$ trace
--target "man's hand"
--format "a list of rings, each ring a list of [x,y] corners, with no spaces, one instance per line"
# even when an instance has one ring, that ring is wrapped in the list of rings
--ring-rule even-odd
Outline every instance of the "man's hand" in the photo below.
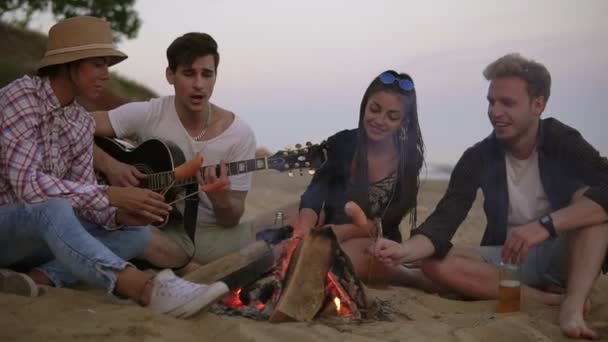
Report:
[[[381,239],[376,242],[373,250],[373,254],[382,262],[390,266],[396,266],[405,263],[406,259],[405,246],[395,241],[386,239]]]
[[[197,179],[200,186],[200,190],[207,193],[207,195],[214,205],[226,206],[230,206],[230,180],[228,177],[226,164],[223,160],[220,164],[220,173],[218,178],[215,166],[209,167],[205,167],[202,175],[197,173]]]
[[[110,201],[110,205],[123,209],[129,212],[129,214],[145,218],[151,222],[162,222],[164,221],[163,217],[168,215],[172,207],[166,204],[163,196],[153,191],[146,189],[129,187],[131,188],[110,186],[106,191]]]
[[[124,187],[130,187],[128,186],[136,187],[140,184],[140,180],[145,179],[146,175],[142,173],[134,166],[124,163],[115,160],[111,167],[106,168],[106,172],[104,174],[108,181],[110,185]]]
[[[539,223],[535,221],[528,224],[512,228],[509,232],[507,239],[502,250],[502,260],[514,263],[523,262],[527,256],[529,248],[533,247],[546,240],[550,236],[548,231]]]

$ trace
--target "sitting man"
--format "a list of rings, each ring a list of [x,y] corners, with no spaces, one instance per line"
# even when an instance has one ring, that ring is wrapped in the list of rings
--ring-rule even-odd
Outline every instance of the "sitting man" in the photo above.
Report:
[[[447,192],[427,220],[412,232],[412,237],[402,244],[382,239],[375,247],[375,254],[389,264],[412,262],[423,259],[422,268],[425,274],[438,285],[454,290],[464,296],[475,299],[495,299],[498,295],[498,264],[502,261],[520,261],[523,295],[536,298],[548,303],[561,304],[559,322],[564,335],[581,338],[599,338],[598,334],[587,326],[583,317],[587,299],[595,280],[600,272],[608,244],[608,162],[574,129],[553,118],[540,119],[550,94],[551,76],[543,65],[511,53],[495,61],[485,69],[484,75],[490,82],[488,93],[488,115],[494,130],[490,136],[465,151],[452,173]],[[482,189],[485,199],[484,208],[488,223],[479,249],[471,250],[452,246],[450,241],[475,199],[478,188]],[[561,288],[565,290],[564,296],[539,290]]]
[[[155,265],[177,267],[185,265],[192,255],[195,262],[207,263],[243,247],[252,240],[250,224],[238,223],[244,212],[245,199],[251,184],[251,174],[228,176],[225,161],[230,162],[255,158],[256,141],[252,129],[240,118],[233,113],[210,102],[216,80],[219,57],[216,41],[209,35],[202,33],[188,33],[173,41],[167,50],[168,65],[165,78],[174,86],[175,95],[153,99],[148,102],[128,103],[109,112],[96,112],[94,116],[97,124],[96,135],[110,137],[134,137],[140,142],[150,139],[157,139],[172,142],[180,148],[187,160],[193,159],[198,152],[204,157],[204,165],[222,164],[218,175],[214,167],[206,168],[199,179],[202,185],[212,185],[218,182],[224,182],[228,185],[212,193],[200,193],[195,239],[191,241],[179,220],[172,220],[161,231],[155,230],[153,234],[153,243],[156,247],[156,254],[144,256]],[[114,183],[137,186],[144,175],[132,166],[121,163],[100,149],[96,149],[95,166]],[[178,202],[179,209],[183,212],[184,202]],[[191,270],[198,264],[192,263],[185,271]]]
[[[127,56],[113,47],[111,26],[101,18],[81,16],[63,20],[50,29],[46,53],[38,67],[38,76],[25,76],[0,89],[0,265],[0,291],[36,297],[39,284],[61,287],[70,286],[79,279],[109,292],[127,297],[156,312],[181,317],[193,315],[228,291],[224,283],[215,283],[209,286],[189,282],[175,276],[171,270],[164,270],[155,276],[139,270],[127,261],[144,251],[150,245],[150,231],[147,224],[161,220],[171,208],[161,195],[149,190],[97,185],[93,168],[93,144],[94,120],[75,98],[96,99],[109,77],[108,67],[124,60]],[[12,269],[25,269],[28,274],[18,273]]]

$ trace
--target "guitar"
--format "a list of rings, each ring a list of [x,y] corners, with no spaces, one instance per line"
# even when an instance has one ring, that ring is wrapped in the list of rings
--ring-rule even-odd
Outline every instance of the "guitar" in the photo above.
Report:
[[[174,171],[176,167],[186,162],[185,156],[179,147],[170,142],[154,139],[148,140],[135,147],[120,140],[103,137],[95,137],[95,144],[114,158],[121,162],[134,166],[148,177],[140,181],[139,187],[150,189],[159,192],[165,192],[169,188],[180,187],[198,183],[196,177],[192,177],[182,180],[176,181]],[[296,150],[279,151],[271,156],[226,163],[228,176],[251,172],[271,169],[283,172],[295,170],[300,170],[300,175],[304,169],[308,169],[312,172],[323,164],[327,158],[327,150],[325,142],[315,145],[309,143],[303,147],[298,145]],[[220,165],[202,166],[201,171],[208,167],[215,167],[219,175]],[[103,183],[109,183],[102,175],[98,175],[98,182]],[[165,197],[173,197],[172,193]]]

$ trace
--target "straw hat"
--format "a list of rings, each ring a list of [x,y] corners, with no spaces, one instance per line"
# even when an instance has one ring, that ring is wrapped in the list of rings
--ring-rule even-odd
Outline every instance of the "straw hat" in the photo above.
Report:
[[[66,19],[59,22],[50,28],[46,52],[42,59],[38,65],[38,69],[48,66],[62,64],[82,59],[94,57],[108,57],[110,66],[122,61],[127,58],[127,55],[116,49],[113,43],[113,36],[109,23],[102,19],[89,16],[78,16]]]

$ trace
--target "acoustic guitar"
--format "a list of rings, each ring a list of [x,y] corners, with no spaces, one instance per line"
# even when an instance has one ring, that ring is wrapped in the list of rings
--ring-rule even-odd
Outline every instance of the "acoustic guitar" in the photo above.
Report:
[[[176,181],[174,171],[176,167],[186,162],[184,155],[180,148],[172,143],[155,139],[148,140],[135,147],[121,140],[103,137],[95,137],[95,144],[114,158],[121,162],[134,166],[141,172],[147,175],[146,179],[141,180],[139,186],[159,192],[166,192],[168,188],[180,187],[197,183],[196,177],[192,177],[182,180]],[[326,142],[314,145],[309,143],[304,146],[296,145],[297,149],[293,150],[281,150],[270,156],[226,163],[229,176],[256,171],[272,169],[283,172],[289,172],[291,176],[294,170],[299,170],[301,175],[305,169],[311,174],[324,163],[327,158],[327,153]],[[98,174],[98,182],[103,183],[108,183],[104,176]],[[208,167],[215,167],[218,174],[220,169],[219,165],[203,166],[200,171]]]

